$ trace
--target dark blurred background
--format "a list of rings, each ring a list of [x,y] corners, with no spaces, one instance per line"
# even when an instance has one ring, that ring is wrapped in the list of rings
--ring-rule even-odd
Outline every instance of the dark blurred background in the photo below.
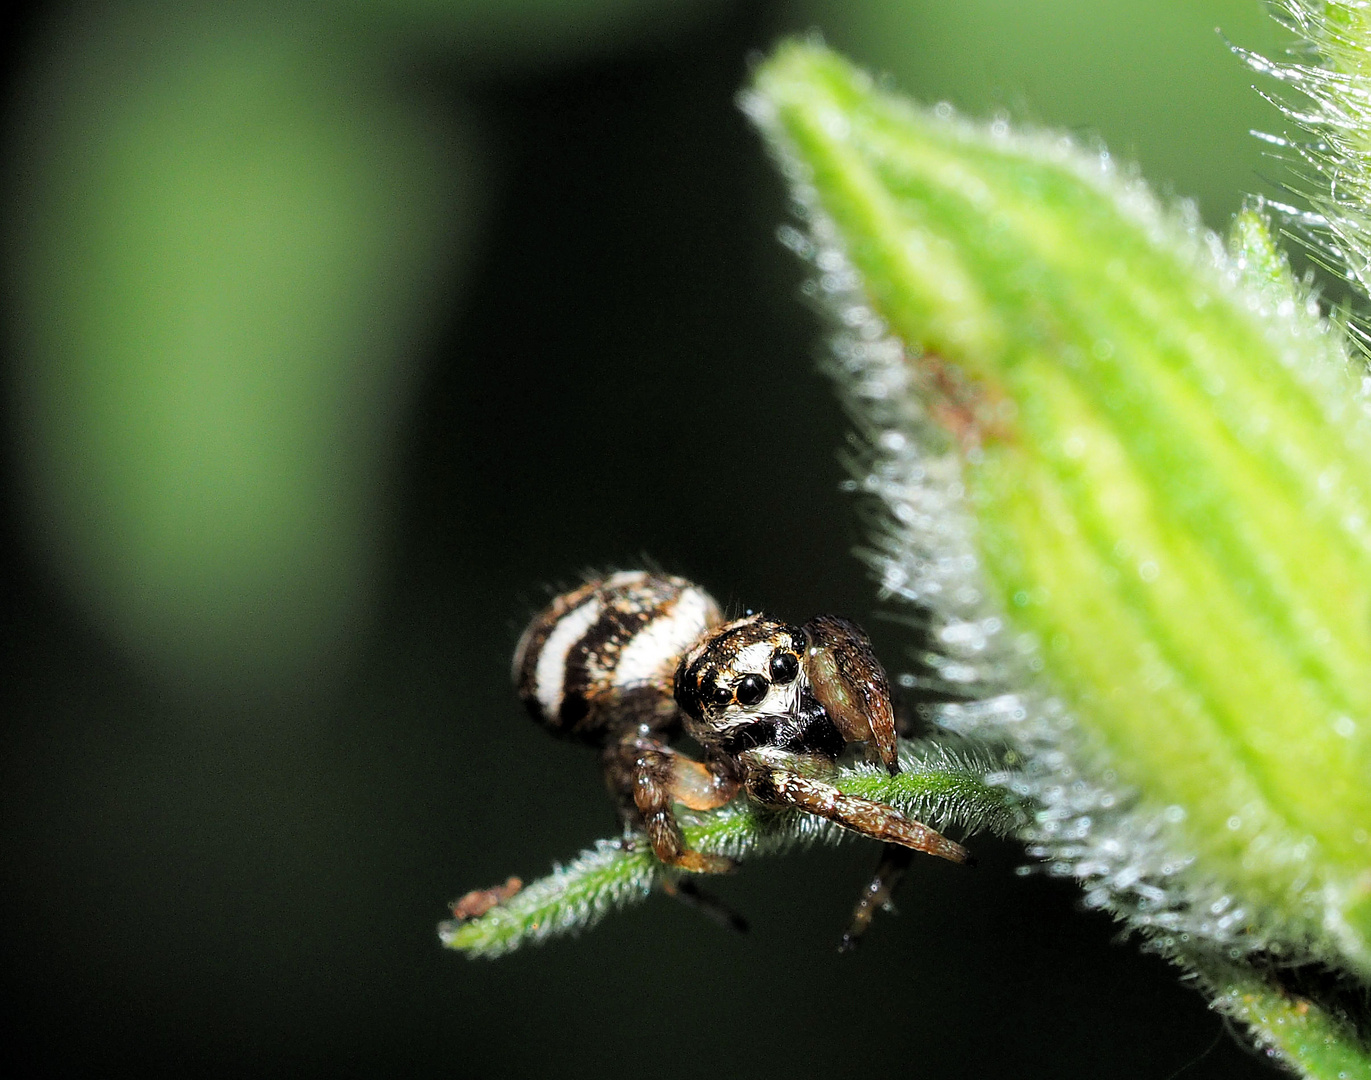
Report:
[[[808,27],[918,96],[1097,137],[1221,229],[1246,191],[1278,192],[1282,170],[1247,131],[1282,126],[1224,40],[1276,54],[1286,41],[1256,0],[884,0],[404,0],[300,3],[52,4],[13,9],[3,32],[4,661],[0,682],[0,916],[10,1075],[948,1076],[1208,1077],[1269,1074],[1163,961],[1142,955],[1065,883],[1016,875],[1020,851],[979,837],[975,873],[925,859],[857,956],[838,958],[834,943],[874,852],[869,844],[750,864],[716,888],[754,924],[738,938],[663,897],[573,939],[484,964],[441,950],[434,930],[450,898],[517,873],[530,880],[616,828],[591,753],[552,740],[525,719],[509,688],[508,657],[529,614],[588,569],[655,563],[698,580],[725,602],[801,617],[832,610],[864,621],[893,669],[909,644],[850,551],[863,540],[860,513],[839,491],[846,424],[816,366],[825,327],[796,299],[803,272],[773,241],[785,194],[733,101],[753,54]]]

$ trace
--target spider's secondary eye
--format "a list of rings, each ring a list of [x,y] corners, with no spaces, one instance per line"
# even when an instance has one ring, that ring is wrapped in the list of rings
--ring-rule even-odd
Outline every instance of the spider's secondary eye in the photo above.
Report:
[[[769,688],[769,683],[763,676],[756,674],[747,674],[738,684],[736,690],[736,696],[739,703],[745,706],[751,706],[759,703],[766,695]]]
[[[788,684],[798,675],[799,665],[798,658],[791,652],[780,652],[773,655],[770,661],[770,673],[773,681],[777,684]]]
[[[715,684],[706,688],[706,694],[714,704],[721,705],[727,705],[731,703],[733,699],[733,692],[729,687],[721,685]]]

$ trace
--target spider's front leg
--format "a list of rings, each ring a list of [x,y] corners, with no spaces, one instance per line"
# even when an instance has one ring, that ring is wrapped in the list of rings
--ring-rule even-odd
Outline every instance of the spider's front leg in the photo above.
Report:
[[[791,772],[770,762],[753,751],[742,758],[746,771],[745,785],[749,795],[758,801],[771,806],[796,809],[822,817],[869,837],[964,864],[975,861],[966,849],[927,826],[908,817],[893,807],[846,794],[820,779]]]
[[[723,873],[732,870],[735,863],[727,858],[688,850],[672,805],[678,802],[693,810],[710,810],[723,806],[736,795],[740,783],[714,772],[649,735],[632,735],[608,746],[603,754],[606,782],[619,801],[622,815],[631,824],[641,824],[658,859],[668,866],[695,873]]]
[[[806,664],[813,692],[848,741],[862,741],[874,747],[891,776],[900,771],[897,753],[898,721],[887,676],[862,628],[848,620],[828,614],[814,617],[804,627],[808,645]],[[839,948],[843,953],[855,950],[877,911],[890,906],[891,899],[910,863],[911,849],[898,843],[886,843],[872,879],[862,890]]]
[[[850,620],[830,615],[818,615],[803,625],[808,645],[805,665],[814,695],[848,742],[863,742],[875,747],[881,761],[892,776],[900,771],[897,754],[896,719],[889,680],[864,631]]]

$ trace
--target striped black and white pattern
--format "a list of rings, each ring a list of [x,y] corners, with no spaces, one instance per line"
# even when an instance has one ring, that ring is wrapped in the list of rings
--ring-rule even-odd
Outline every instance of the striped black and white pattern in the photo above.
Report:
[[[717,604],[705,591],[683,579],[640,571],[623,571],[589,583],[559,597],[530,623],[516,649],[512,676],[531,715],[554,730],[599,742],[609,733],[645,723],[656,729],[673,717],[672,680],[680,657],[722,620]]]

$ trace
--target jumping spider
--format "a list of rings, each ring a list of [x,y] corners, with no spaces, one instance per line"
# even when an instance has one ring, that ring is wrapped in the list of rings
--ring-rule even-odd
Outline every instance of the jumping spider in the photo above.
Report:
[[[553,731],[600,747],[606,780],[626,829],[644,831],[657,857],[668,866],[695,873],[723,873],[733,868],[732,860],[687,848],[673,807],[676,802],[698,812],[721,807],[741,792],[760,804],[812,813],[886,844],[881,864],[857,907],[843,947],[852,948],[877,908],[886,904],[912,849],[961,863],[971,858],[964,848],[891,807],[843,793],[824,779],[849,744],[862,744],[892,775],[899,772],[894,711],[888,679],[862,629],[848,620],[822,614],[799,626],[757,612],[728,622],[708,593],[681,578],[630,570],[590,582],[555,599],[526,629],[514,654],[513,677],[530,714]],[[704,761],[695,760],[668,745],[683,730],[699,744]]]

